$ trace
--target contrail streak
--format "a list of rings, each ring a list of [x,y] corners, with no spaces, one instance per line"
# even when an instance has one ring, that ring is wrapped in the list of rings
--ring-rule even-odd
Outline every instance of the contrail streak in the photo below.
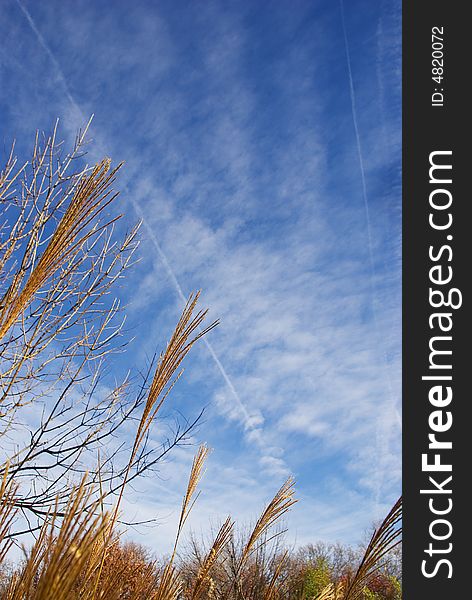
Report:
[[[342,27],[346,57],[349,85],[352,119],[354,128],[361,180],[365,214],[370,266],[370,285],[372,297],[372,309],[375,328],[379,342],[382,339],[380,333],[376,308],[375,303],[376,292],[375,285],[375,267],[373,251],[371,223],[367,190],[365,172],[365,168],[360,138],[357,114],[356,98],[353,81],[350,52],[347,33],[343,0],[340,0],[340,6]],[[383,352],[387,378],[387,387],[389,395],[390,405],[394,412],[395,416],[399,419],[399,417],[393,393],[389,369],[389,365],[385,351]],[[388,453],[388,443],[384,435],[382,436],[377,426],[376,441],[376,445],[380,455],[385,457]],[[380,493],[384,476],[379,464],[377,471],[377,478],[376,501],[379,505]]]
[[[374,263],[372,245],[371,225],[367,191],[364,162],[360,139],[357,115],[356,100],[353,82],[350,53],[347,35],[345,20],[344,7],[343,0],[340,1],[342,26],[347,64],[351,105],[351,111],[355,134],[358,157],[360,170],[366,222],[371,272],[374,276]]]
[[[53,64],[61,82],[63,85],[67,98],[74,108],[79,114],[81,118],[85,121],[84,114],[70,92],[68,84],[60,65],[45,40],[41,33],[38,29],[31,15],[27,9],[22,3],[21,0],[16,0],[17,5],[23,13],[31,28],[35,34],[40,45],[46,53]]]
[[[256,437],[257,442],[261,450],[269,451],[260,435],[260,429],[251,425],[251,417],[246,407],[242,401],[229,376],[209,341],[204,336],[203,341],[233,397],[241,413],[246,432],[250,432],[259,433]],[[56,58],[38,29],[29,11],[25,8],[20,0],[16,0],[17,4],[26,18],[40,45],[49,57],[64,88],[68,100],[81,117],[85,122],[85,116],[71,93],[65,76]],[[185,303],[187,300],[176,276],[152,229],[146,219],[140,207],[130,194],[130,200],[133,207],[142,220],[151,241],[154,246],[165,269],[180,299]]]
[[[149,236],[150,240],[155,248],[164,267],[180,299],[185,303],[187,299],[183,292],[182,288],[154,232],[146,220],[139,204],[130,196],[130,200],[133,207],[141,219]],[[239,396],[230,378],[209,341],[203,336],[203,340],[218,369],[244,417],[246,424],[250,423],[250,416],[248,411]]]
[[[82,111],[70,92],[68,84],[59,63],[36,25],[30,13],[22,3],[21,0],[16,0],[17,4],[24,15],[37,38],[38,42],[46,53],[53,64],[56,71],[66,92],[67,98],[74,108],[83,116]],[[152,243],[157,251],[160,259],[180,299],[185,303],[187,300],[171,266],[156,237],[152,229],[149,225],[140,207],[130,194],[131,203],[134,209],[141,218],[150,238]],[[232,395],[236,401],[246,422],[249,422],[250,416],[248,412],[222,364],[212,346],[205,337],[203,340]]]
[[[263,439],[260,426],[254,425],[251,421],[251,416],[245,405],[239,395],[226,370],[221,362],[212,345],[204,336],[202,339],[238,407],[243,419],[242,419],[246,435],[253,433],[252,440],[265,455],[271,455],[271,450]],[[178,296],[183,303],[187,303],[187,299],[167,257],[162,248],[156,235],[146,219],[140,206],[132,197],[131,192],[129,195],[130,202],[143,224],[148,234],[150,240],[156,250],[161,261]],[[284,469],[286,469],[285,464],[280,458],[279,461],[284,464]]]

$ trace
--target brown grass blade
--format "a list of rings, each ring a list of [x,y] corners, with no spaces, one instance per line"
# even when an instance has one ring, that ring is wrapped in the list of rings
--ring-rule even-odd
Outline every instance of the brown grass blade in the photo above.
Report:
[[[71,201],[55,230],[45,250],[27,279],[20,291],[19,287],[23,278],[15,277],[10,287],[5,294],[0,304],[0,339],[2,339],[19,317],[34,299],[35,295],[52,275],[64,264],[73,252],[93,234],[94,228],[87,231],[87,227],[91,222],[117,195],[111,195],[110,185],[113,183],[115,174],[122,164],[110,171],[111,159],[105,159],[96,164],[89,175],[83,175],[78,183]]]
[[[30,600],[70,600],[73,596],[78,582],[92,555],[96,543],[103,539],[103,534],[109,524],[108,515],[97,514],[92,510],[86,508],[90,502],[91,490],[87,491],[85,476],[80,485],[72,491],[68,506],[57,535],[55,528],[56,519],[53,512],[51,519],[43,525],[39,538],[31,550],[25,565],[14,586],[9,592],[8,600],[18,600],[26,598]],[[101,554],[97,554],[97,560],[101,560]]]
[[[251,555],[257,547],[258,540],[261,540],[268,531],[297,501],[294,497],[294,481],[292,477],[289,477],[278,491],[274,497],[269,503],[257,521],[241,553],[241,555],[232,573],[232,577],[222,597],[225,600],[231,597],[231,592],[239,589],[240,585],[239,578],[244,566]]]
[[[343,584],[341,583],[338,584],[330,583],[312,600],[342,600],[343,596]]]
[[[203,474],[203,470],[204,464],[211,450],[205,445],[201,445],[193,461],[188,483],[186,492],[182,503],[182,507],[172,556],[170,562],[172,563],[176,553],[179,538],[186,521],[195,502],[198,496],[195,496],[197,488]]]
[[[12,544],[12,540],[8,536],[12,522],[17,512],[15,505],[15,490],[8,482],[8,474],[9,466],[7,462],[4,468],[3,477],[0,483],[0,566],[3,562]]]
[[[400,543],[402,529],[400,524],[402,516],[402,498],[400,497],[395,504],[380,526],[373,534],[362,559],[357,571],[352,580],[348,583],[345,595],[343,600],[359,600],[363,595],[363,590],[368,584],[371,577],[381,566],[381,559],[391,550]]]
[[[282,570],[286,563],[288,556],[288,551],[285,551],[279,561],[267,588],[264,596],[264,600],[274,600],[277,598],[280,586],[280,578]]]
[[[242,554],[240,569],[254,549],[258,540],[262,538],[264,535],[297,501],[294,497],[294,481],[291,476],[285,482],[260,516],[247,542]]]
[[[136,437],[136,448],[139,446],[150,424],[156,415],[163,403],[169,390],[165,392],[185,357],[196,342],[219,323],[214,322],[201,331],[200,328],[207,314],[207,310],[197,312],[194,317],[194,313],[200,294],[199,292],[190,296],[165,351],[160,357],[148,396]]]
[[[150,600],[178,600],[182,589],[178,574],[175,568],[169,563],[164,569],[163,573],[160,579],[157,591],[151,596]]]
[[[175,375],[181,364],[195,342],[215,327],[218,323],[214,322],[203,330],[201,326],[207,314],[208,310],[200,311],[193,317],[200,293],[200,291],[190,296],[165,351],[160,357],[150,388],[147,399],[139,425],[125,475],[113,513],[110,531],[114,528],[131,467],[146,433],[179,375]],[[173,562],[181,530],[192,506],[192,498],[201,475],[203,464],[209,451],[207,447],[201,447],[194,461],[185,498],[183,503],[181,516],[170,565]],[[97,577],[99,577],[105,557],[104,553]]]
[[[199,569],[192,588],[188,595],[189,600],[201,600],[205,598],[205,594],[211,584],[210,575],[212,568],[218,560],[229,541],[233,531],[234,523],[229,516],[219,530],[210,550],[205,557]]]

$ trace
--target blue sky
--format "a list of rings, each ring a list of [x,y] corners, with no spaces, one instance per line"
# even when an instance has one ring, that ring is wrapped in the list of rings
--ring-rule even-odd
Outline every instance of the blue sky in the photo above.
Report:
[[[164,343],[182,306],[182,296],[202,288],[203,302],[222,323],[190,357],[185,374],[166,408],[168,417],[181,412],[190,419],[206,406],[205,418],[195,435],[195,443],[206,440],[213,449],[192,527],[203,531],[230,512],[241,521],[250,521],[290,472],[296,476],[299,502],[289,519],[290,541],[358,541],[372,521],[381,517],[400,493],[401,164],[400,5],[398,1],[349,0],[343,5],[330,1],[218,2],[81,0],[39,2],[3,0],[0,28],[0,111],[3,148],[15,137],[19,153],[27,146],[37,128],[49,130],[58,116],[67,141],[93,112],[91,159],[107,155],[127,162],[119,182],[121,207],[129,224],[143,217],[141,263],[130,273],[126,290],[128,325],[135,339],[125,365],[137,369]],[[126,507],[130,516],[159,517],[161,527],[132,534],[145,544],[168,551],[193,448],[181,448],[162,466],[161,477],[139,483]]]

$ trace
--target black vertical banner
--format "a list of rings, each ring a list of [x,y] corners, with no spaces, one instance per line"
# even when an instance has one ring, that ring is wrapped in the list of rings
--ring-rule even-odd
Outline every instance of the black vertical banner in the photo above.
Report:
[[[468,146],[471,104],[468,93],[471,77],[470,25],[466,16],[467,3],[414,0],[403,4],[403,361],[404,577],[404,599],[446,600],[462,597],[459,589],[468,590],[466,566],[471,560],[466,543],[471,533],[471,518],[466,516],[466,507],[470,509],[472,493],[469,489],[471,424],[467,414],[471,396],[465,378],[471,373],[469,340],[471,336],[469,280],[471,276],[472,236],[471,204],[472,153]]]

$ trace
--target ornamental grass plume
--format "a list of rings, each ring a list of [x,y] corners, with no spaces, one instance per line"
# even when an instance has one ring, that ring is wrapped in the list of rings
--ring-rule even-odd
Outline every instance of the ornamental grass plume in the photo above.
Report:
[[[206,594],[208,595],[212,586],[211,571],[221,556],[229,542],[233,533],[234,523],[229,516],[219,530],[210,549],[207,553],[199,567],[192,586],[185,596],[190,600],[204,600]]]
[[[89,565],[97,544],[106,539],[104,535],[110,524],[109,513],[97,512],[97,502],[90,505],[91,489],[86,487],[85,476],[79,485],[71,490],[71,494],[65,515],[57,529],[57,516],[53,510],[49,519],[44,522],[22,568],[14,575],[4,596],[4,600],[68,600],[73,597],[78,582],[83,576],[84,570],[95,568],[99,564]]]
[[[332,583],[328,584],[315,598],[314,600],[344,600],[345,596],[344,595],[344,586],[342,582],[336,584]]]
[[[364,588],[368,585],[369,581],[378,570],[380,568],[383,557],[400,543],[401,535],[401,528],[400,524],[402,517],[402,498],[400,497],[394,505],[379,527],[374,531],[360,564],[353,578],[347,582],[346,589],[343,600],[360,600],[363,596]]]
[[[117,194],[112,192],[110,188],[115,179],[115,175],[123,163],[111,170],[111,159],[106,158],[96,164],[89,174],[84,170],[77,180],[71,200],[61,219],[56,226],[47,246],[39,259],[33,258],[34,268],[28,270],[26,264],[22,264],[0,302],[0,341],[19,317],[34,300],[35,295],[61,266],[65,264],[69,257],[97,231],[97,225],[87,229],[93,220],[113,201]],[[36,225],[38,229],[45,224],[41,219]],[[30,258],[27,246],[23,259]],[[32,236],[29,244],[34,245],[34,236]],[[48,218],[44,212],[43,219]],[[113,221],[121,217],[117,216]]]
[[[11,525],[16,513],[16,508],[14,502],[15,489],[11,482],[9,482],[8,475],[9,466],[8,462],[5,466],[2,479],[0,482],[0,565],[3,563],[12,545],[12,541],[9,535]]]

